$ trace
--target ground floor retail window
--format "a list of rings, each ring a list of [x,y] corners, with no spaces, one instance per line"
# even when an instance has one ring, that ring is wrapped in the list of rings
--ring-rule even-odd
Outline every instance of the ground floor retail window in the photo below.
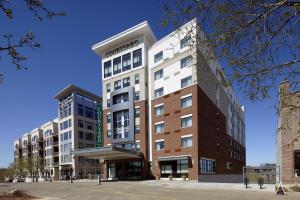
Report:
[[[174,177],[180,177],[184,175],[187,177],[188,177],[188,163],[189,163],[187,159],[186,160],[182,160],[166,161],[161,161],[160,163],[161,177],[168,177],[171,175]]]
[[[300,177],[300,151],[294,151],[294,163],[295,177]]]
[[[201,158],[200,161],[201,174],[206,174],[215,173],[215,168],[216,164],[215,160],[207,159],[205,159]]]

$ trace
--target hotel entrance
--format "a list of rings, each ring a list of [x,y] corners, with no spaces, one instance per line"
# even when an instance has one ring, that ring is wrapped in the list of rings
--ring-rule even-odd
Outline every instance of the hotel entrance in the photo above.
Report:
[[[115,161],[117,162],[107,164],[108,168],[108,180],[138,180],[142,179],[142,168],[143,166],[141,161],[127,161],[119,162]]]

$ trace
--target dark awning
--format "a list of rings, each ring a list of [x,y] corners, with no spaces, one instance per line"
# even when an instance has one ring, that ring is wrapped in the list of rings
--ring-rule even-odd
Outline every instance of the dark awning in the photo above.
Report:
[[[179,156],[174,156],[162,157],[158,157],[158,161],[168,161],[179,160],[183,160],[190,159],[191,157],[191,155],[181,155]]]
[[[142,156],[143,155],[139,152],[134,151],[132,150],[128,150],[123,148],[112,146],[107,146],[103,147],[90,148],[82,149],[77,149],[71,152],[74,156],[80,156],[89,158],[93,159],[106,160],[113,160],[124,159],[137,158],[141,158]]]

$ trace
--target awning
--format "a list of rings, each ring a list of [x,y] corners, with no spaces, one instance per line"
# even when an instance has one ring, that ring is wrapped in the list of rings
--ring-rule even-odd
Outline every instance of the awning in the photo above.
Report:
[[[182,160],[186,160],[191,158],[191,155],[182,155],[178,156],[174,156],[162,157],[158,157],[158,161],[167,161]]]
[[[143,155],[139,152],[134,151],[132,150],[128,150],[123,148],[112,146],[106,146],[104,147],[89,148],[83,149],[78,149],[71,152],[74,156],[80,156],[93,159],[106,160],[113,160],[124,159],[137,158],[141,158],[142,156]]]

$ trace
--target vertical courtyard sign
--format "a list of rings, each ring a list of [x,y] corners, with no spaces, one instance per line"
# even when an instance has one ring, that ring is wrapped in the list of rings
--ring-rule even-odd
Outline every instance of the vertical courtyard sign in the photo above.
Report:
[[[103,146],[102,127],[102,105],[97,105],[97,109],[96,107],[97,113],[97,145],[95,146],[99,147]]]

